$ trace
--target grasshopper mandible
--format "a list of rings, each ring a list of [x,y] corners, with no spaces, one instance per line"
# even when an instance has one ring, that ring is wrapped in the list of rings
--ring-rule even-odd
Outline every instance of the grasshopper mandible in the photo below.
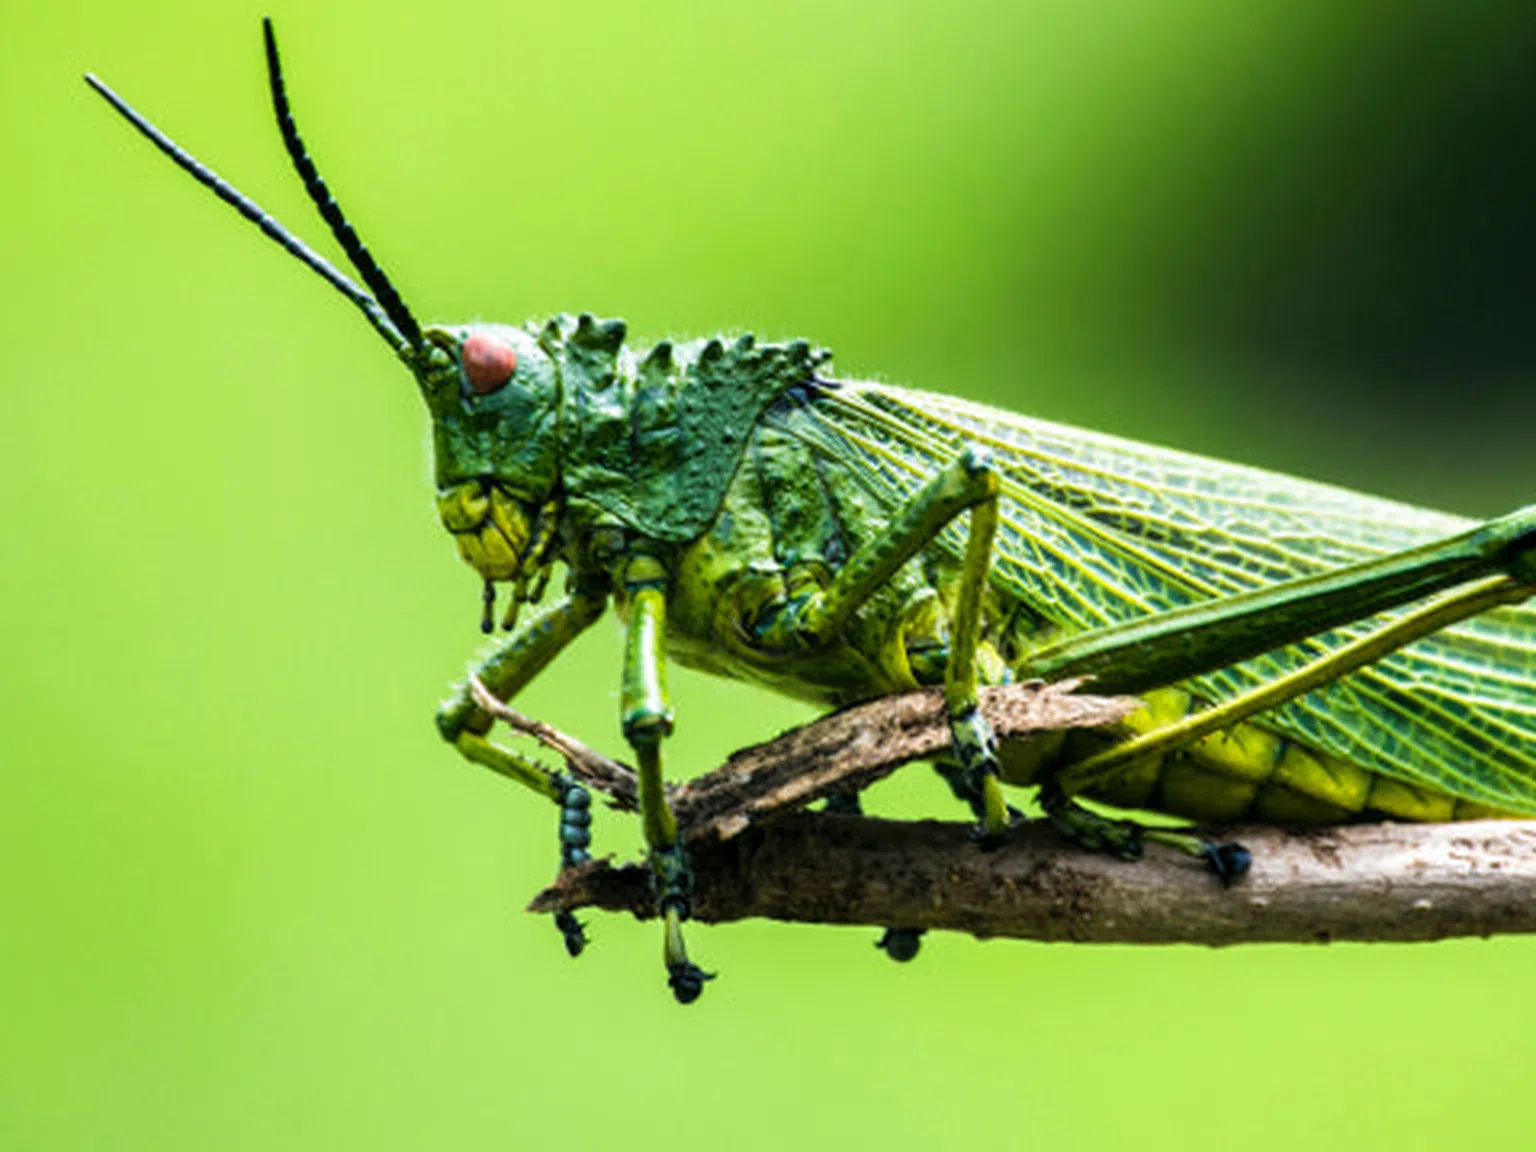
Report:
[[[748,336],[629,348],[623,321],[561,316],[540,325],[420,325],[343,216],[307,153],[290,112],[270,20],[263,26],[273,107],[295,170],[364,284],[357,285],[158,130],[92,75],[86,80],[154,144],[357,305],[414,377],[431,413],[440,517],[483,584],[482,630],[492,631],[498,585],[510,585],[505,638],[476,670],[494,696],[510,699],[613,603],[625,625],[620,724],[639,766],[641,820],[655,877],[669,983],[679,1002],[697,999],[707,978],[683,948],[692,876],[663,787],[662,747],[673,725],[664,676],[667,658],[834,706],[922,686],[942,685],[954,742],[940,770],[975,813],[983,846],[1005,837],[1013,816],[1000,785],[1036,785],[1049,819],[1078,843],[1134,858],[1148,830],[1090,812],[1074,796],[1206,821],[1336,822],[1371,816],[1438,821],[1486,814],[1536,814],[1536,610],[1536,505],[1481,525],[1308,482],[1071,429],[937,395],[830,377],[827,354],[802,341],[761,345]],[[977,683],[1092,675],[1096,691],[1140,693],[1147,704],[1120,728],[998,746],[977,706]],[[461,687],[438,713],[440,733],[465,756],[518,780],[561,806],[561,865],[586,859],[590,800],[575,782],[487,739],[491,720]],[[1247,867],[1242,848],[1164,831],[1157,838],[1200,856],[1225,880]],[[566,570],[564,596],[514,632],[519,607],[539,599],[557,563]],[[558,923],[573,955],[584,943],[580,925],[564,913]],[[909,956],[915,940],[887,933],[891,954]]]

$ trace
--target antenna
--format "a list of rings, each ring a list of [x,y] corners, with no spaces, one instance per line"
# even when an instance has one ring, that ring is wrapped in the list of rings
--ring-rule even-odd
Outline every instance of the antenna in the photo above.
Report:
[[[374,261],[360,243],[320,181],[295,132],[289,142],[292,119],[287,110],[286,98],[281,96],[281,76],[276,70],[275,46],[268,21],[266,25],[269,62],[280,124],[287,120],[284,136],[292,156],[296,148],[314,181],[313,187],[302,165],[299,171],[317,205],[322,195],[341,225],[332,224],[333,232],[369,285],[387,300],[384,305],[293,234],[257,204],[167,136],[94,74],[86,74],[85,81],[151,142],[181,168],[256,225],[285,250],[314,271],[355,304],[397,353],[424,346],[418,325]]]
[[[320,175],[299,134],[290,108],[271,19],[263,16],[263,33],[273,107],[286,149],[310,197],[335,238],[394,325],[414,349],[420,349],[424,343],[419,326],[388,278],[358,237]]]

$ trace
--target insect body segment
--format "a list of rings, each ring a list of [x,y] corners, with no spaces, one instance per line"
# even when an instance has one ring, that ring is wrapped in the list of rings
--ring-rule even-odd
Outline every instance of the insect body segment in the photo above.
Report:
[[[1199,740],[1189,748],[1163,758],[1140,761],[1096,785],[1087,794],[1117,807],[1164,811],[1206,823],[1231,824],[1251,821],[1286,824],[1336,823],[1370,816],[1412,821],[1445,821],[1503,814],[1498,809],[1373,773],[1343,759],[1316,751],[1253,723],[1241,723]],[[1198,703],[1187,691],[1170,687],[1146,694],[1147,708],[1126,718],[1122,737],[1152,732],[1185,718]],[[1079,733],[1069,737],[1070,759],[1083,759],[1105,745]]]

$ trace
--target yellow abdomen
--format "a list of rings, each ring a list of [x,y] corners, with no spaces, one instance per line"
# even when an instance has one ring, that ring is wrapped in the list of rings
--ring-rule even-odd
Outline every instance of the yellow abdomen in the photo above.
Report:
[[[1379,775],[1336,757],[1322,754],[1247,722],[1206,737],[1187,749],[1158,760],[1133,765],[1088,792],[1087,797],[1120,807],[1154,810],[1209,823],[1262,822],[1284,824],[1344,823],[1359,819],[1388,819],[1437,822],[1508,815],[1489,807]],[[1140,735],[1184,718],[1193,703],[1189,693],[1169,687],[1145,694],[1146,707],[1125,720],[1121,736]],[[1076,753],[1077,739],[1069,744],[1069,753]]]

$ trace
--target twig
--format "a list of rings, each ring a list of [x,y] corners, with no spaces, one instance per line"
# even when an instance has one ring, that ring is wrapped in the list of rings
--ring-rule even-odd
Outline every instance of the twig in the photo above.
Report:
[[[765,743],[739,750],[721,767],[670,791],[669,798],[685,841],[692,848],[730,839],[755,823],[841,791],[862,789],[912,761],[946,752],[951,740],[941,691],[933,689],[886,697],[831,714]],[[1135,698],[1076,695],[1077,680],[1048,685],[1038,681],[980,689],[980,704],[998,738],[1020,739],[1039,732],[1099,726],[1119,720],[1141,705]],[[563,756],[571,773],[615,800],[619,807],[635,808],[637,794],[635,770],[596,752],[553,726],[530,718],[494,698],[477,678],[470,676],[470,691],[478,707]]]
[[[767,743],[734,752],[725,765],[678,788],[671,798],[686,840],[691,849],[736,837],[750,825],[840,791],[864,788],[906,764],[949,752],[952,740],[941,691],[934,689],[880,699],[826,716]],[[1070,680],[1048,685],[1040,681],[980,689],[980,705],[998,739],[1021,739],[1036,733],[1102,726],[1121,719],[1142,705],[1136,698],[1074,695],[1080,681]]]
[[[1254,852],[1252,870],[1237,886],[1225,890],[1196,860],[1152,844],[1143,861],[1128,863],[1066,847],[1052,829],[1031,822],[996,853],[979,852],[965,825],[933,822],[903,823],[816,813],[794,813],[694,855],[696,918],[714,922],[760,917],[791,921],[949,929],[986,937],[1133,943],[1325,942],[1334,940],[1419,941],[1458,936],[1536,931],[1536,822],[1486,821],[1437,825],[1372,824],[1293,833],[1269,827],[1236,829],[1233,834]],[[644,867],[595,864],[569,872],[530,905],[534,912],[588,905],[650,916],[653,904]]]
[[[1152,844],[1141,862],[1127,863],[1074,849],[1041,822],[1022,826],[996,853],[977,850],[968,823],[899,822],[794,810],[836,791],[868,785],[907,761],[939,754],[950,742],[941,696],[928,692],[887,698],[835,714],[733,755],[725,766],[670,792],[696,871],[694,916],[710,923],[758,917],[792,921],[957,930],[987,937],[1134,943],[1205,943],[1354,940],[1405,941],[1536,931],[1536,822],[1488,821],[1435,825],[1372,824],[1302,831],[1262,827],[1229,830],[1253,852],[1253,868],[1234,889],[1223,889],[1198,860]],[[1136,706],[1135,700],[1071,695],[1072,686],[1030,684],[984,690],[983,707],[1000,736],[1018,737],[1037,731],[1111,723]],[[569,870],[529,905],[538,912],[592,906],[650,917],[655,904],[646,867],[596,862]],[[479,706],[565,756],[572,772],[623,803],[634,804],[634,772],[478,691]]]
[[[632,810],[638,807],[638,789],[634,769],[597,752],[573,737],[547,723],[529,717],[493,696],[478,677],[471,672],[468,680],[471,697],[479,708],[516,731],[526,734],[561,756],[572,773],[610,797],[617,807]]]

